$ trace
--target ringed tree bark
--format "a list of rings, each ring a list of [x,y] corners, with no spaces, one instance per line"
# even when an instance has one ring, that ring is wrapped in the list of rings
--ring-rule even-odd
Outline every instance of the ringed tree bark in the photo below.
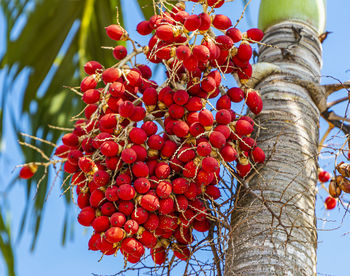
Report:
[[[317,152],[319,133],[319,121],[318,96],[313,87],[319,85],[322,60],[322,48],[317,36],[324,30],[325,20],[325,2],[321,0],[302,0],[298,1],[280,0],[261,0],[259,26],[265,31],[264,44],[260,46],[259,59],[253,81],[247,84],[260,91],[264,104],[264,109],[255,119],[260,126],[256,134],[259,145],[267,154],[267,163],[260,169],[255,169],[237,190],[236,207],[232,217],[230,239],[226,256],[225,275],[316,275],[316,253],[317,239],[315,209],[315,202],[317,174]]]

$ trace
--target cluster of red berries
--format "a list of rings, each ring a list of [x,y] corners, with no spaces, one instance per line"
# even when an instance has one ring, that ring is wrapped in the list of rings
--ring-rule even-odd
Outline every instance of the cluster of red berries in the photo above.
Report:
[[[325,200],[324,204],[326,209],[329,210],[335,209],[337,202],[336,198],[332,196],[331,189],[332,184],[329,185],[329,190],[330,196],[328,196]],[[322,170],[320,169],[318,173],[318,179],[321,183],[325,183],[329,181],[331,177],[330,173],[324,170]]]
[[[266,155],[251,136],[254,128],[254,120],[248,116],[239,116],[231,109],[231,104],[244,101],[253,114],[258,114],[262,109],[262,101],[258,93],[244,86],[245,81],[251,77],[252,68],[249,62],[252,55],[251,44],[261,40],[264,34],[258,29],[252,29],[244,34],[232,26],[231,20],[225,15],[210,15],[206,12],[190,15],[182,2],[168,12],[164,12],[138,24],[137,31],[143,35],[153,34],[143,52],[151,63],[163,62],[167,67],[168,81],[161,86],[151,80],[152,70],[146,65],[104,67],[96,61],[90,61],[84,67],[87,77],[81,82],[80,89],[85,105],[84,118],[77,121],[73,132],[65,134],[62,139],[63,144],[57,148],[55,154],[64,161],[64,172],[72,174],[71,185],[76,187],[77,201],[80,211],[77,221],[84,226],[92,226],[94,233],[89,240],[89,249],[101,252],[106,255],[116,254],[119,249],[129,262],[136,264],[145,253],[145,247],[150,249],[155,264],[164,264],[170,247],[178,259],[187,260],[191,254],[189,246],[194,241],[193,230],[206,233],[212,225],[211,204],[222,196],[218,187],[221,166],[231,162],[236,174],[244,178],[256,163],[263,163]],[[116,41],[130,39],[126,31],[119,25],[111,25],[106,28],[107,36]],[[244,85],[226,90],[221,83],[222,74],[236,73]],[[125,46],[116,46],[112,52],[117,60],[129,59]],[[205,10],[222,6],[224,0],[209,0],[202,4]],[[204,36],[201,45],[195,45],[192,41],[198,35]],[[212,27],[222,31],[223,35],[215,36]],[[208,100],[218,98],[215,107]]]
[[[212,68],[217,68],[222,73],[226,74],[233,73],[237,73],[239,78],[243,82],[251,77],[252,73],[252,67],[249,62],[252,56],[252,49],[250,43],[254,43],[260,41],[263,37],[263,33],[260,29],[253,28],[242,34],[240,30],[232,26],[230,18],[225,15],[219,14],[210,16],[207,12],[191,15],[185,11],[184,3],[178,5],[170,12],[165,12],[160,15],[154,15],[148,21],[144,21],[138,24],[137,31],[142,35],[154,34],[149,41],[146,53],[149,60],[154,63],[159,63],[167,60],[166,65],[172,74],[168,74],[168,77],[177,81],[185,81],[192,95],[201,95],[205,98],[209,94],[212,98],[217,95],[216,88],[221,81],[216,79],[216,86],[214,76],[203,78],[204,83],[200,84],[199,80],[202,76],[202,72],[208,72]],[[213,8],[220,7],[224,4],[224,1],[207,1],[207,5]],[[189,41],[201,34],[202,40],[200,45],[191,45]],[[224,34],[218,36],[213,32],[212,27]],[[258,114],[262,107],[261,101],[256,107]],[[237,48],[234,43],[241,43]]]
[[[328,191],[330,196],[327,197],[325,201],[326,209],[333,209],[336,207],[337,203],[337,198],[339,198],[343,191],[345,193],[350,193],[350,164],[348,163],[340,162],[337,166],[336,164],[336,169],[339,174],[340,175],[335,175],[331,180],[331,175],[328,172],[324,171],[320,171],[319,174],[319,178],[320,182],[327,182],[330,180]]]

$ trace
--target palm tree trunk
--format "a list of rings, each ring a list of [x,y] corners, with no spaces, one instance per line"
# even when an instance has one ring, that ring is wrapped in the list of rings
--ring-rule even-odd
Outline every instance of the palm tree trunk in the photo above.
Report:
[[[319,134],[319,112],[308,91],[302,84],[308,81],[319,83],[322,59],[321,55],[322,51],[317,32],[313,27],[301,21],[284,21],[271,27],[265,31],[264,43],[277,46],[278,48],[261,46],[259,56],[259,62],[268,62],[280,67],[280,71],[271,74],[259,81],[255,88],[261,93],[264,104],[264,110],[255,119],[261,127],[257,133],[257,139],[259,144],[265,151],[267,159],[265,166],[246,181],[247,186],[242,186],[237,194],[236,209],[232,216],[232,229],[226,256],[225,275],[316,275],[316,254],[317,238],[315,212],[315,202],[317,171],[317,150]]]

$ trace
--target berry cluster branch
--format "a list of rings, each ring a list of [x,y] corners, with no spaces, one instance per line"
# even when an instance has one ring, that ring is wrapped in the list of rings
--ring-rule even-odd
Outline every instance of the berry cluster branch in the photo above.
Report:
[[[322,86],[325,92],[325,94],[327,97],[333,93],[343,89],[346,89],[349,93],[350,85],[350,81],[342,82],[339,81],[339,83],[331,84],[324,85]]]
[[[48,162],[24,164],[19,175],[26,179],[33,177],[38,165],[45,166],[45,177],[48,166],[60,163],[63,171],[69,175],[62,183],[70,188],[80,211],[77,222],[86,227],[92,227],[94,231],[88,243],[89,250],[101,252],[102,256],[115,255],[120,251],[126,264],[135,264],[129,270],[169,273],[178,263],[185,262],[185,275],[210,272],[222,274],[220,268],[224,260],[224,249],[230,227],[229,220],[235,208],[235,190],[253,172],[258,173],[259,165],[265,162],[265,154],[252,137],[253,130],[261,127],[249,116],[242,114],[247,108],[254,114],[259,114],[264,107],[259,92],[246,85],[252,77],[253,69],[251,62],[253,44],[259,44],[264,35],[261,30],[253,28],[243,33],[233,25],[230,18],[214,11],[224,4],[224,0],[191,1],[202,6],[203,13],[187,12],[185,1],[173,5],[167,1],[153,1],[157,13],[148,20],[140,22],[137,26],[137,32],[144,36],[151,35],[147,46],[140,46],[119,23],[106,27],[106,35],[114,41],[128,41],[133,48],[129,53],[125,46],[108,47],[117,61],[113,67],[106,68],[97,61],[90,61],[83,66],[86,76],[78,87],[66,87],[80,97],[85,105],[84,109],[72,118],[74,129],[55,128],[65,132],[60,145],[51,144],[55,149],[53,157],[48,157],[35,147],[23,142],[22,144],[36,150]],[[146,65],[137,63],[137,56],[142,53],[150,63],[163,64],[168,78],[160,85],[152,80],[152,69]],[[222,84],[226,76],[234,73],[239,87],[227,87]],[[203,261],[200,252],[211,251],[215,262]],[[157,268],[149,268],[142,260],[150,255]],[[241,112],[234,112],[231,103],[241,104]],[[203,240],[199,233],[209,233]],[[231,185],[227,184],[225,178],[231,178]]]
[[[350,119],[345,117],[342,117],[338,115],[334,112],[333,111],[325,110],[321,115],[327,122],[344,132],[344,134],[349,135],[350,133],[350,125],[344,123],[346,122],[350,122]]]

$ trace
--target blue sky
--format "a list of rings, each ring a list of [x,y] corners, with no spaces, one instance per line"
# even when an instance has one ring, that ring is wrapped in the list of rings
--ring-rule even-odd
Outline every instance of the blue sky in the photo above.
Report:
[[[99,263],[100,255],[87,250],[87,242],[89,238],[90,231],[85,229],[77,223],[74,226],[74,239],[64,247],[60,245],[65,207],[60,197],[59,184],[54,186],[46,204],[46,209],[37,247],[33,253],[29,251],[32,236],[25,232],[20,242],[16,243],[15,239],[17,235],[19,223],[24,205],[24,184],[19,182],[12,187],[7,199],[11,211],[8,215],[13,229],[16,252],[17,270],[19,276],[91,275],[92,272],[101,275],[108,275],[115,274],[123,263],[121,258],[106,257]],[[318,197],[317,210],[319,233],[318,262],[318,271],[320,275],[348,275],[348,249],[350,245],[350,236],[345,234],[350,230],[350,219],[347,215],[341,224],[341,220],[344,213],[341,209],[332,211],[326,211],[323,206],[323,201],[326,193],[320,192]],[[328,17],[327,30],[333,32],[323,44],[324,50],[323,83],[331,83],[335,81],[327,76],[332,76],[343,81],[350,79],[350,56],[348,48],[350,44],[350,36],[348,19],[348,12],[350,8],[350,0],[334,0],[329,2],[327,9]],[[0,178],[0,191],[2,191],[9,179],[15,177],[13,173],[8,177],[15,165],[22,161],[12,133],[8,130],[2,148],[5,154],[1,156],[0,164],[2,172]],[[140,40],[142,39],[132,31],[136,28],[136,22],[141,20],[141,13],[132,1],[124,0],[124,12],[128,31]],[[238,18],[242,10],[242,4],[236,0],[228,9],[218,11],[229,15],[233,19]],[[256,26],[259,0],[253,0],[250,6],[249,15],[253,26]],[[16,81],[13,91],[13,98],[18,99],[21,94],[21,89],[25,83],[25,74]],[[321,167],[328,169],[333,165],[334,160],[325,156],[321,156],[320,161]],[[0,17],[0,36],[4,35],[3,24],[3,18]],[[337,109],[338,114],[344,114],[345,105],[340,105]],[[243,20],[240,24],[242,30],[248,29],[247,21]],[[321,120],[321,133],[325,132],[327,124]],[[0,257],[0,275],[4,275],[4,266]],[[345,94],[343,90],[330,98],[334,99]],[[18,102],[14,100],[11,104],[15,110]],[[326,219],[336,221],[336,223],[322,222]],[[5,74],[0,74],[0,85],[3,80]],[[4,50],[0,38],[0,53]],[[338,230],[327,231],[331,229],[340,226]],[[21,115],[15,113],[17,118]]]

